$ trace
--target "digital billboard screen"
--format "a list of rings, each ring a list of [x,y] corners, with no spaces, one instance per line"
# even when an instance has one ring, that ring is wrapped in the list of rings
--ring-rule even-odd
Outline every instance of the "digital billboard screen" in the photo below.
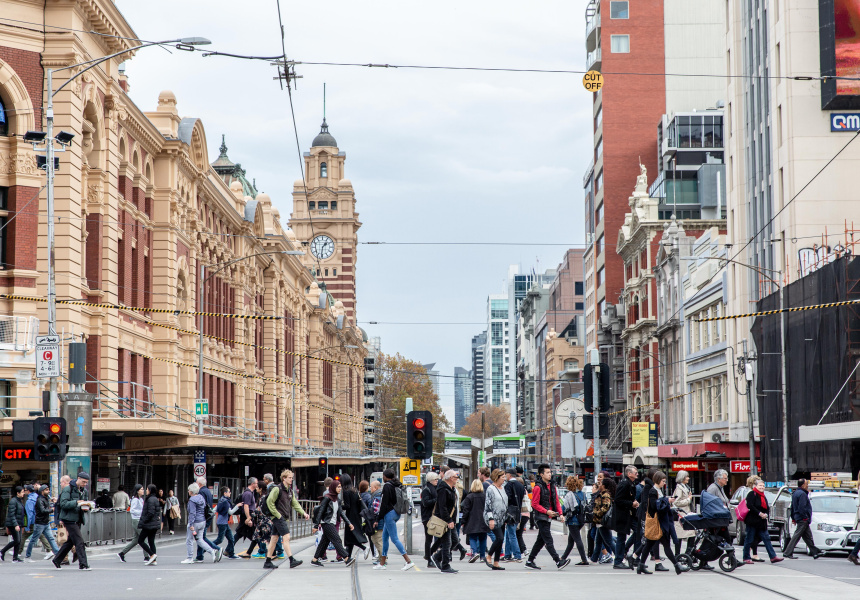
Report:
[[[828,110],[851,109],[860,109],[860,0],[819,0],[819,23],[821,80],[822,109]]]

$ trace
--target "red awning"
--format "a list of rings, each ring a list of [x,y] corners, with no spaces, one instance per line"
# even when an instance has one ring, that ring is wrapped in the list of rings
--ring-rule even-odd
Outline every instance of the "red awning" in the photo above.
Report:
[[[720,443],[676,444],[658,445],[658,457],[670,459],[685,458],[713,458],[705,453],[723,454],[729,459],[749,459],[749,444],[746,442],[724,442]],[[758,444],[756,444],[756,452],[758,455],[759,449]]]

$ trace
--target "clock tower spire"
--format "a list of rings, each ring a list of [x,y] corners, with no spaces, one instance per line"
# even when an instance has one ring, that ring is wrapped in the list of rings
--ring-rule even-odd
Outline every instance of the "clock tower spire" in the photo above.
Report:
[[[342,301],[348,318],[356,319],[356,288],[357,232],[361,225],[356,210],[355,194],[351,183],[344,175],[345,152],[340,151],[324,117],[319,134],[314,138],[310,151],[304,153],[305,180],[298,179],[294,184],[293,205],[289,225],[306,252],[303,258],[305,265],[316,273],[317,278],[336,300]]]

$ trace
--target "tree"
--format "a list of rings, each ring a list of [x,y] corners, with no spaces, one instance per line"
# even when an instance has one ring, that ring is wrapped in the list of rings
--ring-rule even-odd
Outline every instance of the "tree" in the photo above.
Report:
[[[384,445],[405,453],[406,428],[405,417],[405,405],[407,396],[413,399],[413,410],[428,410],[433,416],[433,430],[438,431],[450,431],[450,425],[439,403],[439,399],[433,389],[431,379],[422,365],[399,354],[392,355],[381,354],[376,363],[375,378],[376,384],[374,397],[378,413],[377,422],[382,426],[378,433]],[[441,436],[434,436],[434,452],[441,453],[444,449],[444,441]]]
[[[510,415],[508,410],[500,406],[488,405],[482,405],[468,417],[467,421],[458,433],[461,435],[477,438],[481,438],[481,415],[484,415],[484,438],[490,438],[499,435],[510,433]]]

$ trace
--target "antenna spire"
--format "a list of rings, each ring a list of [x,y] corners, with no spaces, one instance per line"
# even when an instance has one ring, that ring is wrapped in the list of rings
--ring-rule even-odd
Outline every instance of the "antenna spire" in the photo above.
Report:
[[[326,84],[324,81],[323,106],[323,111],[324,121],[326,117]]]

